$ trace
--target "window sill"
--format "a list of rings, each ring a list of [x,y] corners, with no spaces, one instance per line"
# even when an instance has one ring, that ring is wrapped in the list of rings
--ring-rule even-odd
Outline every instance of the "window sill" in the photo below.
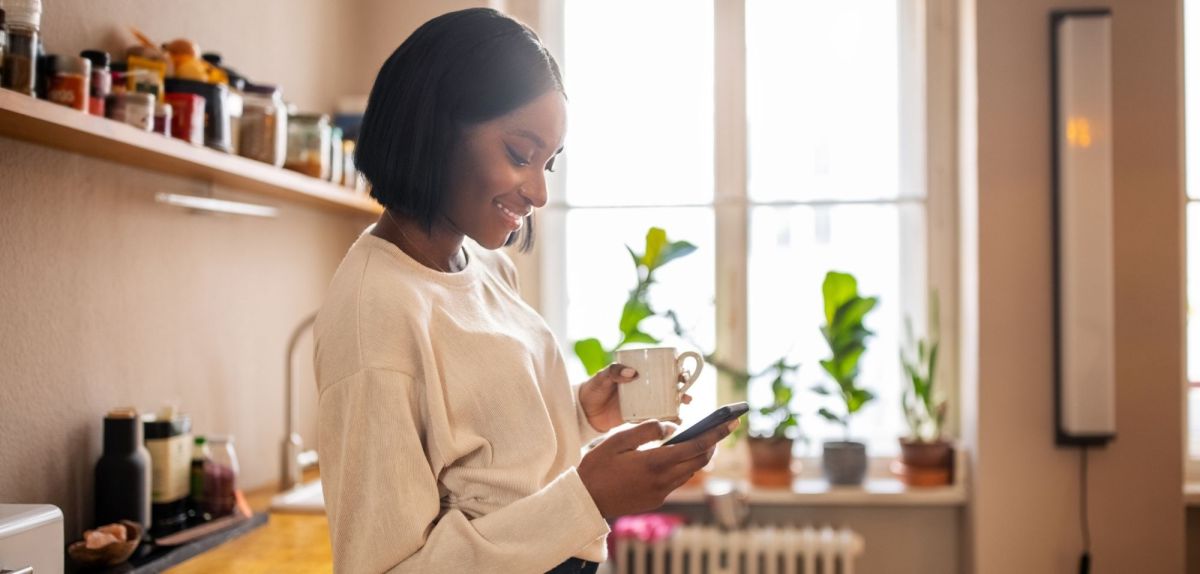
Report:
[[[1189,481],[1184,484],[1183,493],[1183,497],[1185,506],[1191,508],[1196,507],[1200,507],[1200,481],[1193,482]]]
[[[895,478],[879,477],[869,477],[861,487],[830,486],[824,479],[802,478],[794,480],[790,489],[748,486],[748,503],[752,505],[797,506],[848,506],[863,507],[924,506],[929,507],[964,506],[967,501],[965,489],[961,483],[940,487],[908,487]],[[727,489],[733,481],[725,478],[709,478],[705,486],[686,486],[676,490],[666,498],[666,504],[704,504],[706,488]]]

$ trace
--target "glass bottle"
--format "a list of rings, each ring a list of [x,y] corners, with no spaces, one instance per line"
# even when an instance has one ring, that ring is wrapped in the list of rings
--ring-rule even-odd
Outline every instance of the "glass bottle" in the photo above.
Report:
[[[203,509],[214,517],[226,516],[232,512],[236,504],[236,489],[239,467],[233,444],[233,437],[212,436],[208,439],[210,443],[211,460],[205,469],[205,485],[203,498],[204,502]]]
[[[202,514],[203,510],[206,466],[211,463],[212,458],[211,451],[204,436],[195,436],[194,441],[190,473],[189,496],[191,500],[191,509],[193,514]]]
[[[7,37],[5,21],[6,19],[6,12],[0,7],[0,86],[4,85],[3,79],[5,74],[4,71],[5,56],[7,49]]]
[[[240,136],[239,155],[280,167],[284,166],[288,135],[288,114],[279,89],[275,85],[245,84],[243,113]]]
[[[5,3],[6,13],[5,30],[8,42],[8,47],[4,54],[4,64],[3,87],[29,95],[34,95],[38,55],[38,37],[40,28],[41,0],[9,0]]]

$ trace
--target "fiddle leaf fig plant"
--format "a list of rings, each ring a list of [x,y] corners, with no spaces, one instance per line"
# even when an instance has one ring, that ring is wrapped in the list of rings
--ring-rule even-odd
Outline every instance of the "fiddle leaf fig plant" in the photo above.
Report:
[[[909,438],[914,441],[923,442],[936,442],[941,440],[947,409],[947,401],[939,398],[934,386],[940,340],[937,329],[938,321],[938,300],[935,293],[931,298],[930,325],[931,334],[928,339],[915,337],[911,319],[906,316],[906,347],[900,351],[900,358],[909,386],[902,394],[902,406],[909,429]]]
[[[657,344],[661,340],[643,330],[643,321],[657,314],[652,307],[648,298],[650,288],[655,282],[655,272],[668,263],[694,252],[697,248],[687,241],[670,241],[664,229],[654,227],[647,231],[644,249],[641,254],[626,246],[635,266],[637,274],[637,283],[630,292],[622,310],[618,325],[620,336],[615,346],[608,348],[597,338],[582,339],[574,344],[574,350],[590,377],[611,363],[616,350],[632,344]]]
[[[872,392],[857,385],[859,361],[866,348],[867,339],[874,334],[864,326],[865,316],[878,305],[878,297],[861,297],[858,292],[857,280],[851,274],[831,271],[826,274],[822,287],[825,322],[821,331],[832,355],[820,361],[820,365],[835,385],[831,388],[821,384],[811,389],[819,395],[840,397],[845,409],[840,414],[822,406],[817,413],[830,422],[841,425],[848,439],[850,420],[862,407],[875,398]]]

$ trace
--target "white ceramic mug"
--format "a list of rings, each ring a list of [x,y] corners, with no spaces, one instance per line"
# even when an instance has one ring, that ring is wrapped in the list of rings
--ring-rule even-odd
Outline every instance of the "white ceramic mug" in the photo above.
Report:
[[[683,395],[696,381],[704,365],[702,357],[696,352],[688,351],[677,355],[675,348],[667,347],[619,349],[615,357],[617,363],[635,369],[638,373],[634,381],[618,385],[620,412],[625,422],[638,422],[653,419],[679,422],[679,408]],[[692,358],[696,364],[694,370],[689,372],[682,369],[686,358]]]

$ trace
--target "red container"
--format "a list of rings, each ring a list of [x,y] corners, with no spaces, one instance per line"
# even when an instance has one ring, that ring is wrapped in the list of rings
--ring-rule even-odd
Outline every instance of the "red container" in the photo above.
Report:
[[[194,145],[204,145],[205,107],[205,98],[196,94],[172,92],[166,92],[164,101],[172,106],[171,128],[171,135],[175,138],[190,142]]]

